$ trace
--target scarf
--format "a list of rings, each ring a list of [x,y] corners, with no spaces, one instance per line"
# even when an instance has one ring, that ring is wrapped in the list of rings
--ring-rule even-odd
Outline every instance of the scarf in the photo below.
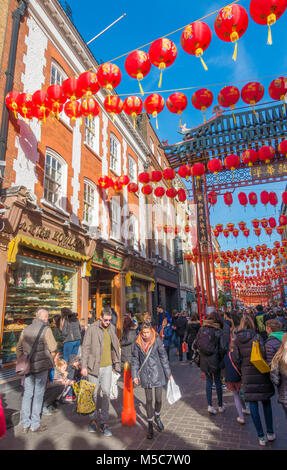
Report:
[[[142,349],[145,353],[147,353],[150,347],[153,343],[155,339],[155,334],[154,330],[151,330],[151,334],[150,334],[149,338],[144,339],[140,333],[139,338],[140,345]]]

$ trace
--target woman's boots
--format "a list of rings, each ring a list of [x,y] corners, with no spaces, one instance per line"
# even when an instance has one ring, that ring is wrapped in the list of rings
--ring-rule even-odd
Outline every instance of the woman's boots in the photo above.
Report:
[[[155,414],[155,419],[154,417],[155,423],[159,432],[162,432],[164,430],[164,426],[162,422],[161,423],[160,415]]]
[[[152,421],[148,421],[148,428],[147,435],[147,439],[153,439],[154,435],[153,428],[153,423]]]

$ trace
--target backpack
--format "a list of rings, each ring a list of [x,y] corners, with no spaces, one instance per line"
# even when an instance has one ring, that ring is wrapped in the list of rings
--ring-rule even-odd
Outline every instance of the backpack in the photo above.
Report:
[[[209,356],[215,353],[217,349],[217,344],[215,332],[213,328],[212,328],[207,327],[202,329],[199,333],[199,337],[197,342],[199,351],[202,354]]]
[[[257,327],[259,332],[261,333],[265,331],[264,316],[264,314],[260,315],[258,315],[254,318],[256,318]]]

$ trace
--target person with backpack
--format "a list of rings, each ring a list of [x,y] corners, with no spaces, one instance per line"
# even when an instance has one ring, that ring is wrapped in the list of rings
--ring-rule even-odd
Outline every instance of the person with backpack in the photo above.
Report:
[[[224,356],[228,350],[230,337],[230,330],[229,321],[224,323],[220,314],[214,311],[209,315],[207,319],[203,321],[203,324],[199,331],[193,344],[193,348],[199,352],[200,358],[200,369],[206,374],[206,394],[208,405],[208,411],[211,415],[217,413],[216,409],[212,406],[212,390],[213,378],[215,382],[218,401],[218,411],[222,414],[225,410],[223,403],[221,375],[221,370],[224,366],[223,360]]]
[[[255,316],[255,323],[257,332],[261,335],[262,339],[265,340],[267,339],[267,334],[265,329],[265,325],[264,321],[265,313],[262,305],[257,305],[256,309],[257,311],[257,312]]]
[[[178,348],[179,356],[179,361],[183,361],[183,346],[185,334],[187,326],[188,321],[187,323],[186,313],[184,310],[179,317],[177,319],[175,323],[175,328],[176,334],[179,339],[179,344]]]
[[[188,346],[187,358],[190,362],[192,364],[193,357],[194,355],[194,351],[192,347],[192,345],[194,341],[201,326],[200,322],[198,318],[197,314],[193,313],[191,316],[186,329],[184,338],[184,342],[186,342]]]
[[[271,320],[266,321],[266,332],[268,335],[268,337],[265,343],[266,362],[270,365],[275,354],[276,354],[280,347],[282,342],[282,338],[284,334],[284,331],[282,331],[282,323],[279,321],[275,319]]]

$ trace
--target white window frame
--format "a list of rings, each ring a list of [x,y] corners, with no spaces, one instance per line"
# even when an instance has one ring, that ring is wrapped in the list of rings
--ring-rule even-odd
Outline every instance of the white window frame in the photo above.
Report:
[[[161,155],[159,151],[157,152],[158,162],[161,167]]]
[[[98,117],[94,117],[91,119],[85,117],[85,136],[84,143],[90,148],[98,155],[99,155],[99,117],[97,116]]]
[[[112,197],[110,203],[110,238],[114,239],[118,241],[121,241],[121,210],[120,197],[116,196],[117,197]]]
[[[65,160],[61,156],[51,149],[46,149],[45,162],[44,176],[43,195],[44,201],[45,201],[56,208],[60,208],[61,209],[66,210],[67,184],[67,170],[68,166]],[[59,186],[59,190],[57,200],[53,201],[49,200],[49,198],[45,195],[46,187],[49,179],[53,185],[53,179],[51,175],[47,175],[47,158],[54,160],[57,164],[61,166],[61,172],[58,177],[58,181],[54,181],[54,184]]]
[[[84,179],[84,183],[83,204],[83,223],[90,227],[93,226],[97,226],[98,224],[98,189],[96,185],[92,182],[90,180]],[[85,195],[87,194],[86,189],[86,188],[90,191],[94,192],[93,193],[93,199],[94,200],[90,201],[85,200]],[[86,205],[88,205],[88,211],[86,211]]]
[[[132,182],[137,183],[138,181],[138,176],[137,178],[138,173],[137,168],[137,163],[135,159],[130,155],[128,157],[128,175],[131,183]]]
[[[138,218],[134,215],[136,214],[131,213],[129,217],[129,243],[134,249],[135,250],[139,250],[139,225]]]
[[[121,145],[119,141],[116,136],[112,133],[110,135],[110,169],[120,176],[121,174]],[[116,146],[116,150],[114,153],[114,143]]]
[[[150,148],[153,154],[154,154],[154,142],[151,136],[150,137]]]
[[[65,72],[58,63],[54,60],[52,60],[51,65],[50,86],[51,85],[55,84],[62,85],[63,81],[68,78],[67,74]],[[58,73],[59,79],[59,80],[54,81],[52,80],[53,74],[53,68],[55,71],[57,75]]]

